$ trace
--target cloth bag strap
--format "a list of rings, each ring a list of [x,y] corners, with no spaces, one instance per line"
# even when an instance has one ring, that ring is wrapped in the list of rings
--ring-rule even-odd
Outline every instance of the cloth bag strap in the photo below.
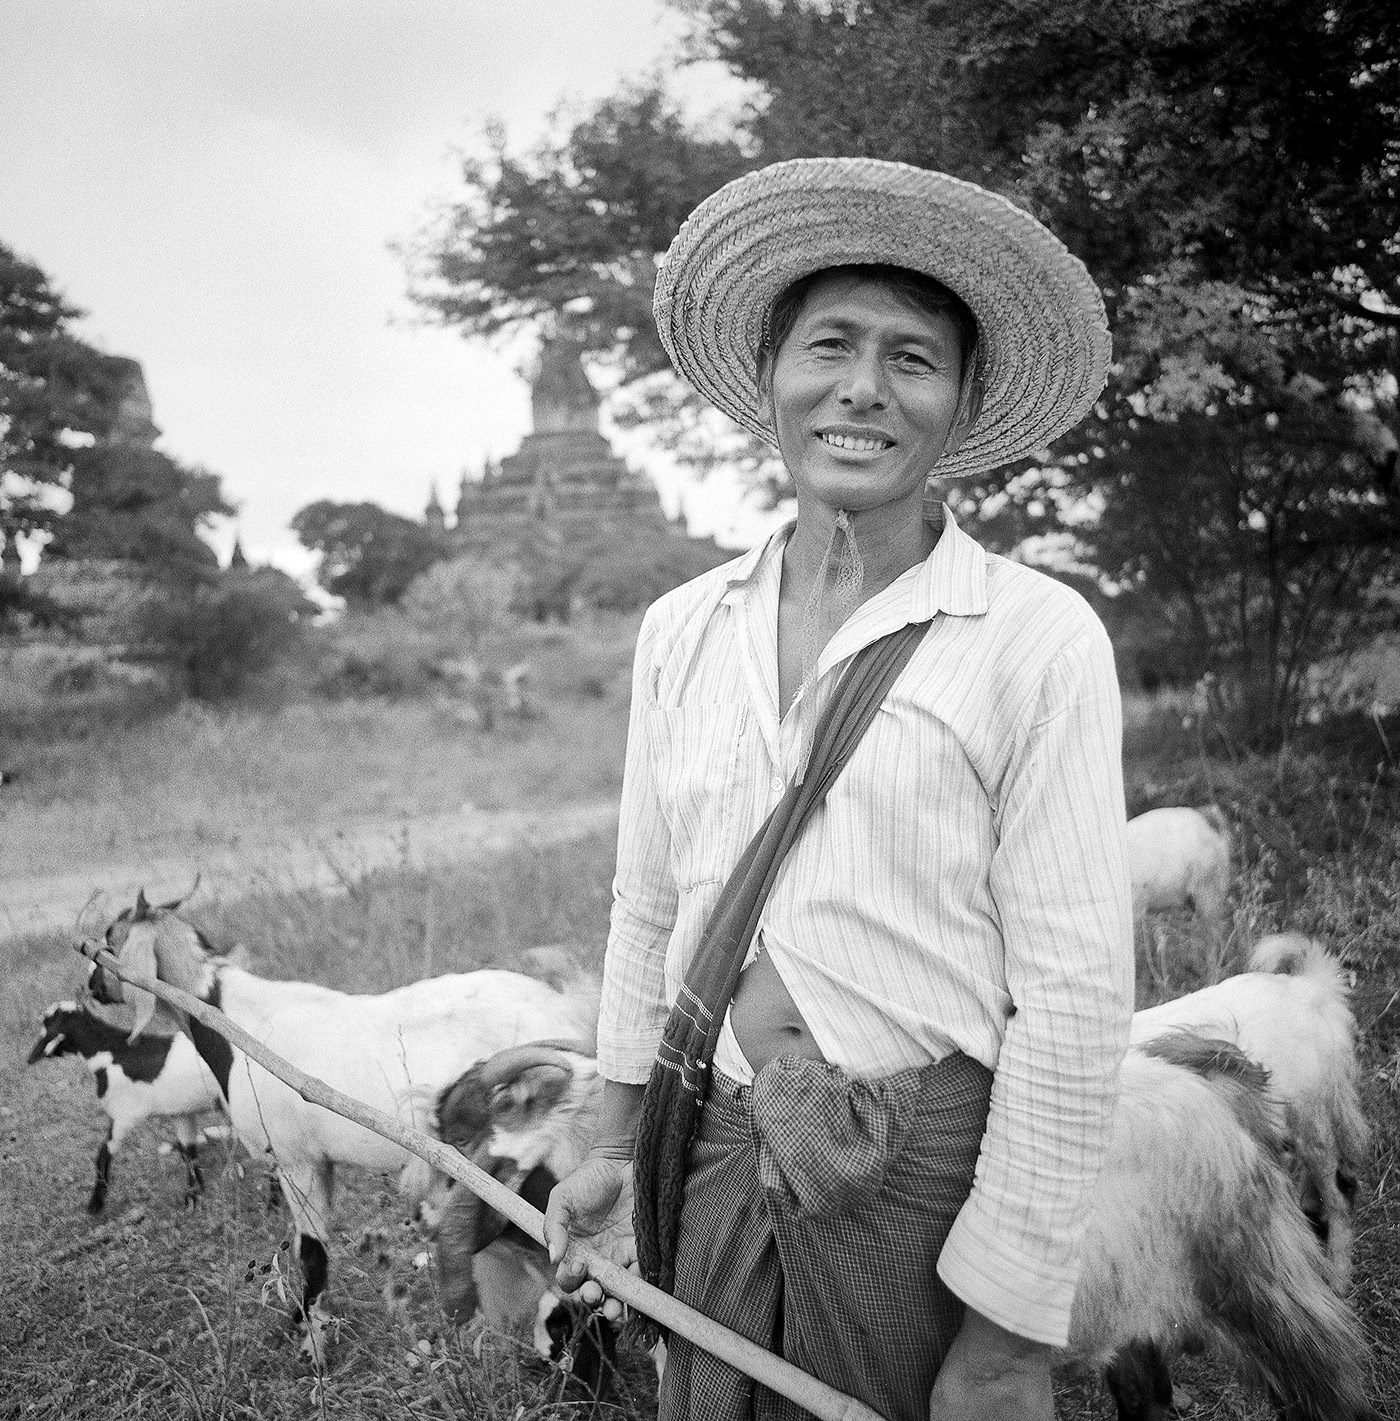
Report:
[[[861,649],[846,669],[815,730],[803,780],[790,786],[747,847],[721,890],[670,1015],[644,1095],[635,1153],[635,1222],[640,1266],[647,1280],[670,1291],[674,1283],[674,1247],[683,1193],[686,1158],[707,1092],[710,1067],[723,1021],[766,901],[787,852],[852,755],[892,685],[919,645],[930,622],[909,623]]]

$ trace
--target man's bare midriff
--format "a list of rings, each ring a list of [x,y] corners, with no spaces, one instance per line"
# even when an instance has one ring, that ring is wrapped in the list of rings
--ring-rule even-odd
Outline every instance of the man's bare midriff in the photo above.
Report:
[[[735,1038],[755,1073],[774,1058],[786,1056],[818,1060],[824,1059],[802,1015],[794,1003],[770,957],[766,952],[762,952],[741,975],[731,1005],[731,1023]]]

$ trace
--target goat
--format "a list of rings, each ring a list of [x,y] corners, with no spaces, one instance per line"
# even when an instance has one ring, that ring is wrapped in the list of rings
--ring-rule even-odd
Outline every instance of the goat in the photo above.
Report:
[[[1268,1073],[1270,1091],[1283,1107],[1301,1204],[1326,1254],[1334,1288],[1341,1293],[1349,1283],[1358,1181],[1368,1149],[1369,1131],[1358,1100],[1354,1021],[1340,964],[1319,943],[1291,932],[1262,939],[1251,954],[1248,971],[1183,997],[1137,1013],[1133,1018],[1131,1042],[1139,1046],[1178,1028],[1229,1041]]]
[[[209,942],[170,905],[152,909],[142,896],[107,928],[106,947],[128,965],[206,1001],[297,1066],[351,1096],[421,1126],[436,1094],[475,1062],[523,1039],[551,1033],[573,1034],[582,1027],[575,1000],[528,976],[492,969],[425,980],[377,996],[347,994],[313,984],[263,979],[216,956]],[[377,1170],[403,1169],[409,1157],[401,1147],[302,1098],[202,1023],[171,1012],[150,995],[94,965],[91,980],[94,995],[103,1002],[134,1000],[139,1035],[159,1012],[187,1031],[224,1095],[234,1131],[250,1153],[271,1151],[292,1216],[303,1287],[300,1308],[303,1355],[323,1361],[329,1236],[338,1163]]]
[[[1373,1415],[1360,1392],[1367,1354],[1353,1314],[1333,1289],[1327,1260],[1299,1205],[1287,1167],[1284,1113],[1268,1091],[1267,1074],[1232,1044],[1177,1029],[1130,1050],[1125,1058],[1111,1141],[1093,1199],[1071,1319],[1068,1357],[1081,1364],[1104,1368],[1122,1421],[1165,1421],[1172,1398],[1163,1353],[1199,1343],[1220,1350],[1289,1417],[1301,1421],[1360,1421]]]
[[[191,1041],[183,1034],[142,1036],[131,1042],[128,1031],[104,1019],[88,1002],[66,1000],[51,1004],[44,1013],[41,1032],[28,1056],[28,1063],[68,1055],[80,1055],[95,1079],[98,1100],[109,1119],[107,1133],[96,1155],[94,1184],[86,1208],[94,1216],[103,1210],[109,1189],[111,1165],[132,1129],[148,1117],[171,1119],[186,1172],[185,1206],[194,1207],[205,1184],[198,1161],[199,1116],[221,1109],[222,1096],[214,1076],[199,1057]]]
[[[440,1095],[436,1113],[437,1133],[543,1212],[553,1185],[582,1162],[591,1136],[596,1110],[591,1042],[533,1042],[508,1049],[474,1066]],[[443,1308],[451,1320],[465,1324],[479,1305],[489,1326],[504,1332],[530,1325],[535,1348],[544,1359],[562,1363],[576,1326],[575,1306],[557,1289],[545,1250],[466,1190],[437,1179],[439,1284]],[[578,1348],[566,1365],[594,1396],[600,1395],[616,1356],[612,1325],[596,1316],[584,1320]]]
[[[1150,911],[1190,907],[1214,934],[1223,926],[1226,899],[1230,883],[1230,831],[1228,821],[1216,806],[1197,808],[1175,807],[1152,810],[1127,821],[1127,844],[1134,915],[1140,917]]]
[[[1266,1074],[1231,1044],[1177,1030],[1127,1054],[1109,1150],[1092,1201],[1066,1359],[1107,1369],[1122,1421],[1162,1421],[1171,1396],[1161,1396],[1158,1375],[1139,1375],[1141,1363],[1192,1339],[1216,1345],[1298,1421],[1340,1421],[1371,1416],[1359,1391],[1365,1350],[1352,1315],[1331,1287],[1325,1258],[1295,1198],[1285,1164],[1284,1113],[1268,1093]],[[601,1079],[592,1058],[539,1043],[518,1048],[474,1068],[439,1099],[441,1137],[493,1164],[496,1176],[542,1193],[583,1159],[601,1098]],[[453,1189],[444,1208],[438,1248],[444,1295],[465,1304],[485,1280],[470,1281],[473,1253],[503,1236],[500,1219]]]

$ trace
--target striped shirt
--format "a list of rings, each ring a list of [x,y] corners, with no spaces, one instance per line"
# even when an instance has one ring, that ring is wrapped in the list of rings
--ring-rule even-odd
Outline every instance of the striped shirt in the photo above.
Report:
[[[827,1060],[855,1075],[882,1076],[962,1050],[996,1072],[973,1190],[939,1256],[939,1275],[964,1302],[1011,1331],[1053,1345],[1065,1345],[1089,1199],[1106,1147],[1134,992],[1131,911],[1124,843],[1120,708],[1111,647],[1099,621],[1078,594],[1035,571],[982,550],[944,510],[944,531],[931,555],[853,611],[819,655],[816,677],[778,720],[776,625],[785,529],[758,548],[662,597],[644,617],[636,657],[598,1052],[602,1074],[620,1082],[645,1082],[684,972],[726,876],[800,767],[807,734],[854,652],[907,622],[935,619],[853,756],[783,863],[760,922],[764,947]]]

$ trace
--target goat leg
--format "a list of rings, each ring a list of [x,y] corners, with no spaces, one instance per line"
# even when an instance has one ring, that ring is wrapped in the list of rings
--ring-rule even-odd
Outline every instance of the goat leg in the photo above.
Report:
[[[1117,1354],[1106,1370],[1105,1379],[1116,1404],[1119,1421],[1166,1421],[1172,1407],[1172,1386],[1165,1358],[1155,1343],[1145,1341],[1130,1344]]]
[[[95,1160],[95,1178],[93,1188],[86,1206],[87,1213],[94,1215],[101,1213],[105,1205],[108,1189],[112,1156],[110,1147],[114,1126],[109,1122],[107,1135],[100,1147]]]

